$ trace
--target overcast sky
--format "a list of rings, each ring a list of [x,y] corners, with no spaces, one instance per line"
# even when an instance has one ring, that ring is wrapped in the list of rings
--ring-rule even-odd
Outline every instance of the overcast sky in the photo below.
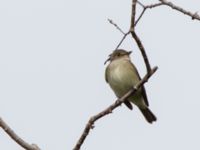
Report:
[[[17,134],[30,143],[35,143],[43,150],[69,150],[73,148],[84,128],[89,117],[99,112],[114,102],[116,97],[104,79],[104,62],[122,37],[121,33],[108,23],[107,18],[113,19],[124,31],[128,31],[130,23],[131,0],[83,0],[36,0],[32,1],[22,0],[0,0],[0,115],[13,129]],[[136,107],[132,112],[123,105],[115,110],[111,115],[107,116],[96,122],[95,127],[90,133],[82,147],[82,150],[160,150],[179,149],[183,150],[194,149],[200,149],[200,116],[200,97],[199,93],[200,75],[200,21],[194,20],[166,6],[163,6],[152,10],[148,10],[137,26],[136,30],[146,49],[151,65],[160,67],[159,69],[146,85],[147,93],[151,109],[159,120],[151,125],[147,123]],[[142,77],[145,73],[145,67],[138,48],[129,36],[120,48],[133,51],[131,57]],[[0,129],[0,150],[21,150],[23,149],[10,139],[4,132]],[[176,4],[193,12],[200,11],[200,1],[194,0],[172,0]],[[144,0],[143,4],[152,2]],[[137,15],[142,10],[138,8]]]

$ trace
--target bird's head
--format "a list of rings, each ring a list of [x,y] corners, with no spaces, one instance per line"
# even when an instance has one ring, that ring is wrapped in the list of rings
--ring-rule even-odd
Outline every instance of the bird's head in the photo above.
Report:
[[[129,56],[132,52],[133,51],[128,51],[121,49],[116,49],[118,50],[114,50],[113,53],[110,54],[108,58],[105,62],[104,64],[105,64],[109,61],[113,62],[111,61],[121,58],[125,56]]]

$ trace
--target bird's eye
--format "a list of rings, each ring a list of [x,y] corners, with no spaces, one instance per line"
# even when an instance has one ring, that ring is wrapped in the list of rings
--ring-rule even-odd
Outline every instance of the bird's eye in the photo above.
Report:
[[[121,55],[118,53],[117,56],[118,57]]]

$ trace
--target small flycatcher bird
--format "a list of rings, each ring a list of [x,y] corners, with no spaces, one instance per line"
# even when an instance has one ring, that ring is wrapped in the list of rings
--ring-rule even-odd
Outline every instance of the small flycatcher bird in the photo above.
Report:
[[[105,71],[105,79],[112,89],[117,97],[119,98],[126,94],[129,90],[139,82],[141,78],[140,77],[136,68],[132,62],[131,63],[130,57],[131,51],[126,51],[122,49],[117,49],[119,50],[112,51],[114,52],[108,56],[110,57],[106,60],[105,65],[109,60],[110,62]],[[132,104],[132,103],[136,105],[142,113],[147,121],[150,123],[156,121],[156,117],[151,111],[148,107],[149,105],[147,98],[146,92],[144,86],[141,86],[141,87],[135,94],[131,96],[124,102],[127,107],[131,110],[133,109]]]

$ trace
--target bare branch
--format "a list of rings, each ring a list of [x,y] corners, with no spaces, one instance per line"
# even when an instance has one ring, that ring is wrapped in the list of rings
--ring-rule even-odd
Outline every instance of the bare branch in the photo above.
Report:
[[[27,150],[40,150],[40,148],[35,144],[29,144],[17,135],[6,123],[6,121],[5,123],[1,117],[0,119],[0,126],[12,139],[22,147]]]
[[[140,1],[137,1],[138,4],[142,7],[148,9],[146,8],[151,8],[149,9],[153,8],[163,5],[163,3],[161,2],[153,4],[147,5],[142,4]]]
[[[148,81],[148,80],[155,72],[158,68],[159,67],[154,67],[151,71],[147,73],[141,81],[134,87],[130,90],[122,97],[116,100],[115,103],[114,103],[108,107],[104,110],[97,114],[91,117],[86,125],[84,130],[75,146],[73,149],[74,150],[79,150],[82,145],[84,141],[88,135],[91,129],[93,129],[94,125],[95,122],[99,119],[105,116],[106,115],[110,114],[110,113],[124,102],[128,97],[136,92],[144,83]]]
[[[154,3],[156,4],[151,4],[144,7],[148,9],[149,7],[150,9],[163,5],[162,3]]]
[[[136,12],[136,8],[137,0],[132,0],[132,12],[131,10],[132,14],[131,12],[131,18],[130,31],[134,31],[135,21]]]
[[[180,7],[175,5],[171,2],[164,0],[159,0],[162,4],[167,6],[171,7],[171,8],[183,13],[184,14],[189,16],[193,19],[191,20],[197,19],[195,20],[200,20],[200,17],[197,12],[195,13],[191,13],[191,12],[184,9]]]
[[[147,72],[150,72],[151,71],[151,67],[147,56],[145,50],[145,49],[140,39],[135,32],[136,31],[131,31],[131,34],[132,36],[135,40],[140,50],[144,60],[146,66]]]

